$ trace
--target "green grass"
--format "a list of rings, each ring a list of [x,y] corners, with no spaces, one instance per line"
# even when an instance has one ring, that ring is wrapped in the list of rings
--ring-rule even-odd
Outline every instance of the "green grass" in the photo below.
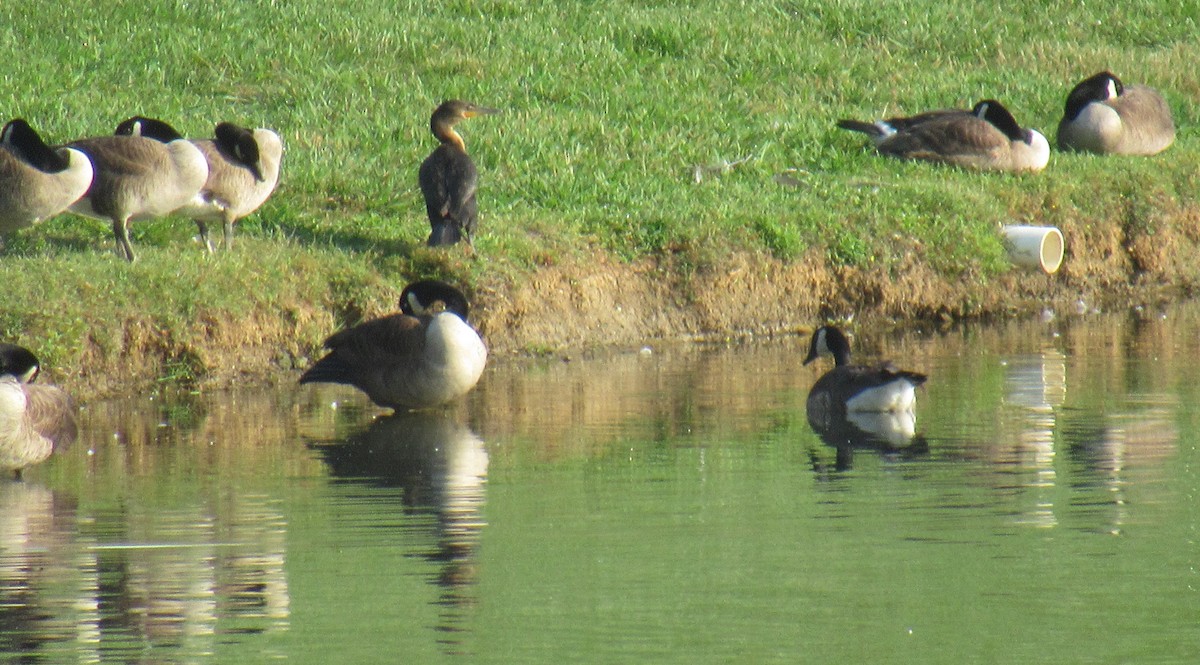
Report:
[[[12,236],[0,260],[0,338],[26,338],[64,366],[79,368],[81,339],[122,354],[127,320],[152,321],[174,338],[187,339],[196,317],[284,314],[295,300],[323,304],[337,318],[385,309],[408,277],[436,274],[466,282],[517,277],[544,264],[606,252],[630,261],[680,251],[709,262],[732,250],[763,251],[791,260],[815,249],[835,264],[886,267],[918,243],[924,259],[945,275],[984,281],[1007,269],[995,227],[1015,218],[1074,225],[1155,208],[1157,196],[1173,197],[1177,208],[1193,206],[1199,169],[1196,12],[1184,3],[1103,0],[956,6],[952,17],[933,1],[602,2],[448,1],[438,3],[334,2],[227,3],[214,0],[113,1],[35,0],[0,7],[0,48],[13,55],[4,72],[7,115],[25,117],[52,142],[106,133],[133,113],[163,117],[189,136],[208,136],[219,119],[275,128],[286,141],[282,183],[273,199],[239,227],[243,244],[230,256],[206,258],[191,240],[195,227],[183,220],[136,224],[132,237],[143,263],[129,268],[115,258],[107,225],[67,215]],[[833,121],[971,104],[984,96],[1002,99],[1022,122],[1052,137],[1066,93],[1077,80],[1103,68],[1164,90],[1175,112],[1180,135],[1168,154],[1149,160],[1106,160],[1055,153],[1046,173],[1030,176],[987,175],[883,159]],[[416,166],[434,146],[427,119],[437,102],[455,96],[504,110],[461,128],[481,172],[481,226],[475,259],[420,248],[428,230],[415,181]],[[316,321],[297,346],[310,349],[319,339]],[[347,297],[363,300],[361,307],[337,304]]]

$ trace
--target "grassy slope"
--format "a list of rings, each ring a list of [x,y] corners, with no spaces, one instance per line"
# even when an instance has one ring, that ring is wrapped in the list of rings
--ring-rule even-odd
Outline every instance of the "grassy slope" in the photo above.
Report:
[[[333,324],[388,307],[405,278],[435,273],[468,283],[518,276],[543,264],[600,250],[631,259],[671,250],[708,260],[732,249],[766,250],[786,259],[820,246],[834,263],[868,266],[892,262],[896,233],[924,244],[924,257],[940,272],[983,281],[1005,268],[994,226],[1012,218],[1041,218],[1058,223],[1108,219],[1173,198],[1177,207],[1191,207],[1198,188],[1196,16],[1181,3],[1112,0],[967,6],[940,16],[941,3],[924,0],[737,3],[717,0],[682,3],[462,1],[419,3],[290,1],[278,2],[36,0],[0,8],[0,48],[18,56],[4,71],[7,116],[25,116],[52,142],[107,132],[132,113],[163,117],[189,136],[209,135],[216,120],[275,127],[285,139],[284,176],[276,196],[241,226],[241,248],[208,260],[191,240],[195,227],[182,220],[140,223],[133,235],[143,261],[132,268],[115,259],[106,225],[67,215],[13,236],[0,260],[0,338],[20,338],[75,375],[84,375],[88,363],[126,353],[159,352],[169,361],[162,371],[187,376],[212,363],[193,350],[227,319],[289,320],[289,355],[303,356]],[[982,175],[881,159],[832,121],[971,104],[984,96],[1005,100],[1019,120],[1052,136],[1067,89],[1080,78],[1103,68],[1165,90],[1181,131],[1168,154],[1153,160],[1110,160],[1055,154],[1046,173],[1035,176]],[[419,247],[428,231],[415,182],[415,167],[433,147],[426,118],[438,100],[457,96],[504,109],[506,114],[473,121],[461,130],[482,172],[482,230],[475,259]],[[697,169],[746,159],[732,170]],[[775,181],[780,172],[792,176],[792,187]]]

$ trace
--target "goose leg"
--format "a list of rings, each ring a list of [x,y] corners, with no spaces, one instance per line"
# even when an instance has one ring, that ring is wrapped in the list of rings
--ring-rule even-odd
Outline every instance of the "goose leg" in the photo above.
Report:
[[[210,239],[208,227],[206,222],[198,219],[196,221],[201,239],[208,253],[210,254],[214,253],[214,248]]]
[[[118,250],[128,262],[133,263],[136,258],[129,239],[128,230],[128,219],[114,220],[113,225],[114,235],[118,245]]]
[[[225,250],[227,251],[231,249],[233,244],[234,228],[235,219],[230,216],[225,216],[223,219],[224,243]]]

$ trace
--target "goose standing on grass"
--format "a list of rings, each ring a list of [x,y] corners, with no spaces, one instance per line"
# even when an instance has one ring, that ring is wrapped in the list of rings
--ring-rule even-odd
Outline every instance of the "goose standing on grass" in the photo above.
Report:
[[[874,366],[850,365],[850,346],[845,334],[835,326],[822,326],[813,333],[808,354],[803,364],[808,364],[821,356],[832,356],[836,365],[819,378],[810,391],[806,405],[810,421],[818,414],[834,414],[843,418],[852,413],[899,413],[913,411],[915,404],[915,389],[928,379],[925,375],[896,368],[891,362],[883,362]]]
[[[868,134],[879,152],[893,157],[949,164],[975,170],[1017,172],[1038,172],[1047,165],[1049,158],[1049,144],[1040,132],[1020,126],[1006,107],[996,100],[984,100],[977,103],[971,111],[932,111],[908,117],[901,117],[873,122],[841,120],[836,124],[841,128]]]
[[[213,139],[192,140],[207,160],[208,178],[193,201],[174,212],[194,220],[207,250],[212,254],[213,248],[207,226],[210,221],[222,223],[225,249],[231,249],[234,223],[253,212],[269,198],[278,183],[283,147],[279,136],[268,128],[248,129],[229,122],[223,122],[216,125]],[[178,135],[165,122],[134,116],[117,127],[117,135],[138,135],[168,143]]]
[[[441,281],[425,280],[412,283],[403,290],[400,300],[401,313],[368,321],[334,334],[323,343],[328,352],[300,377],[300,383],[324,382],[351,385],[363,391],[378,405],[399,410],[425,409],[449,403],[470,391],[478,381],[486,363],[487,351],[478,334],[468,323],[468,304],[464,295],[457,289]],[[435,312],[433,306],[440,302],[445,309]]]
[[[57,387],[33,383],[41,370],[36,355],[23,347],[11,344],[0,344],[0,471],[10,471],[19,479],[23,469],[45,461],[53,452],[65,450],[75,439],[77,434],[74,403],[66,393]]]
[[[162,123],[170,133],[171,139],[165,142],[135,135],[105,136],[83,139],[71,143],[68,147],[78,149],[91,159],[94,169],[93,182],[85,196],[70,207],[71,211],[82,215],[111,221],[119,252],[131,263],[136,257],[129,240],[128,229],[129,222],[166,216],[192,201],[208,178],[208,166],[203,153],[189,141],[185,140],[166,123]]]
[[[431,231],[427,244],[431,246],[449,245],[463,240],[470,246],[476,227],[477,210],[476,195],[478,176],[476,167],[468,154],[463,140],[453,127],[460,121],[480,115],[494,114],[500,111],[459,100],[449,100],[438,106],[431,116],[431,130],[441,143],[420,166],[418,180],[426,205]]]
[[[26,120],[18,118],[8,122],[0,134],[0,243],[4,236],[18,229],[31,226],[61,212],[84,195],[91,184],[93,175],[92,163],[82,152],[69,148],[56,150],[47,145]]]
[[[1063,117],[1058,126],[1057,141],[1060,149],[1107,154],[1141,155],[1145,156],[1157,154],[1171,145],[1175,137],[1175,128],[1169,106],[1158,91],[1143,85],[1124,85],[1112,72],[1104,71],[1083,80],[1072,89],[1068,96]]]

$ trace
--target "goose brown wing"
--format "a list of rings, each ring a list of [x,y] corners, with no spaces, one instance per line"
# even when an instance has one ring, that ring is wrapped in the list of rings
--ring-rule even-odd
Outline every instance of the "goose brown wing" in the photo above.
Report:
[[[904,132],[899,132],[877,146],[880,152],[904,158],[934,161],[943,161],[987,155],[1003,150],[1009,143],[1008,139],[990,123],[969,114],[950,114],[912,126]]]
[[[26,414],[34,428],[39,434],[51,440],[54,452],[61,452],[70,446],[78,437],[78,428],[76,420],[76,409],[73,401],[67,393],[57,387],[32,384],[23,385],[27,399]]]
[[[162,143],[141,137],[119,136],[105,136],[80,140],[69,145],[87,154],[96,164],[96,178],[103,176],[109,177],[144,176],[166,167],[168,161],[167,152]]]
[[[1175,129],[1170,109],[1165,100],[1157,91],[1146,86],[1132,85],[1126,87],[1124,93],[1109,103],[1121,117],[1126,134],[1125,142],[1129,145],[1127,150],[1131,152],[1152,153],[1165,149],[1174,139]]]
[[[915,386],[921,386],[927,379],[927,375],[915,372],[900,369],[890,361],[884,361],[874,368],[871,369],[871,373],[879,377],[880,384],[888,383],[894,380],[902,378],[907,380]]]
[[[334,334],[326,340],[325,347],[341,356],[349,362],[370,364],[394,362],[396,358],[408,357],[421,352],[424,347],[424,326],[420,318],[402,314],[394,314],[365,322]]]
[[[955,109],[940,109],[922,112],[912,116],[905,116],[890,118],[883,121],[897,131],[909,130],[919,125],[934,121],[943,122],[955,118],[962,118],[972,116],[971,112]]]

